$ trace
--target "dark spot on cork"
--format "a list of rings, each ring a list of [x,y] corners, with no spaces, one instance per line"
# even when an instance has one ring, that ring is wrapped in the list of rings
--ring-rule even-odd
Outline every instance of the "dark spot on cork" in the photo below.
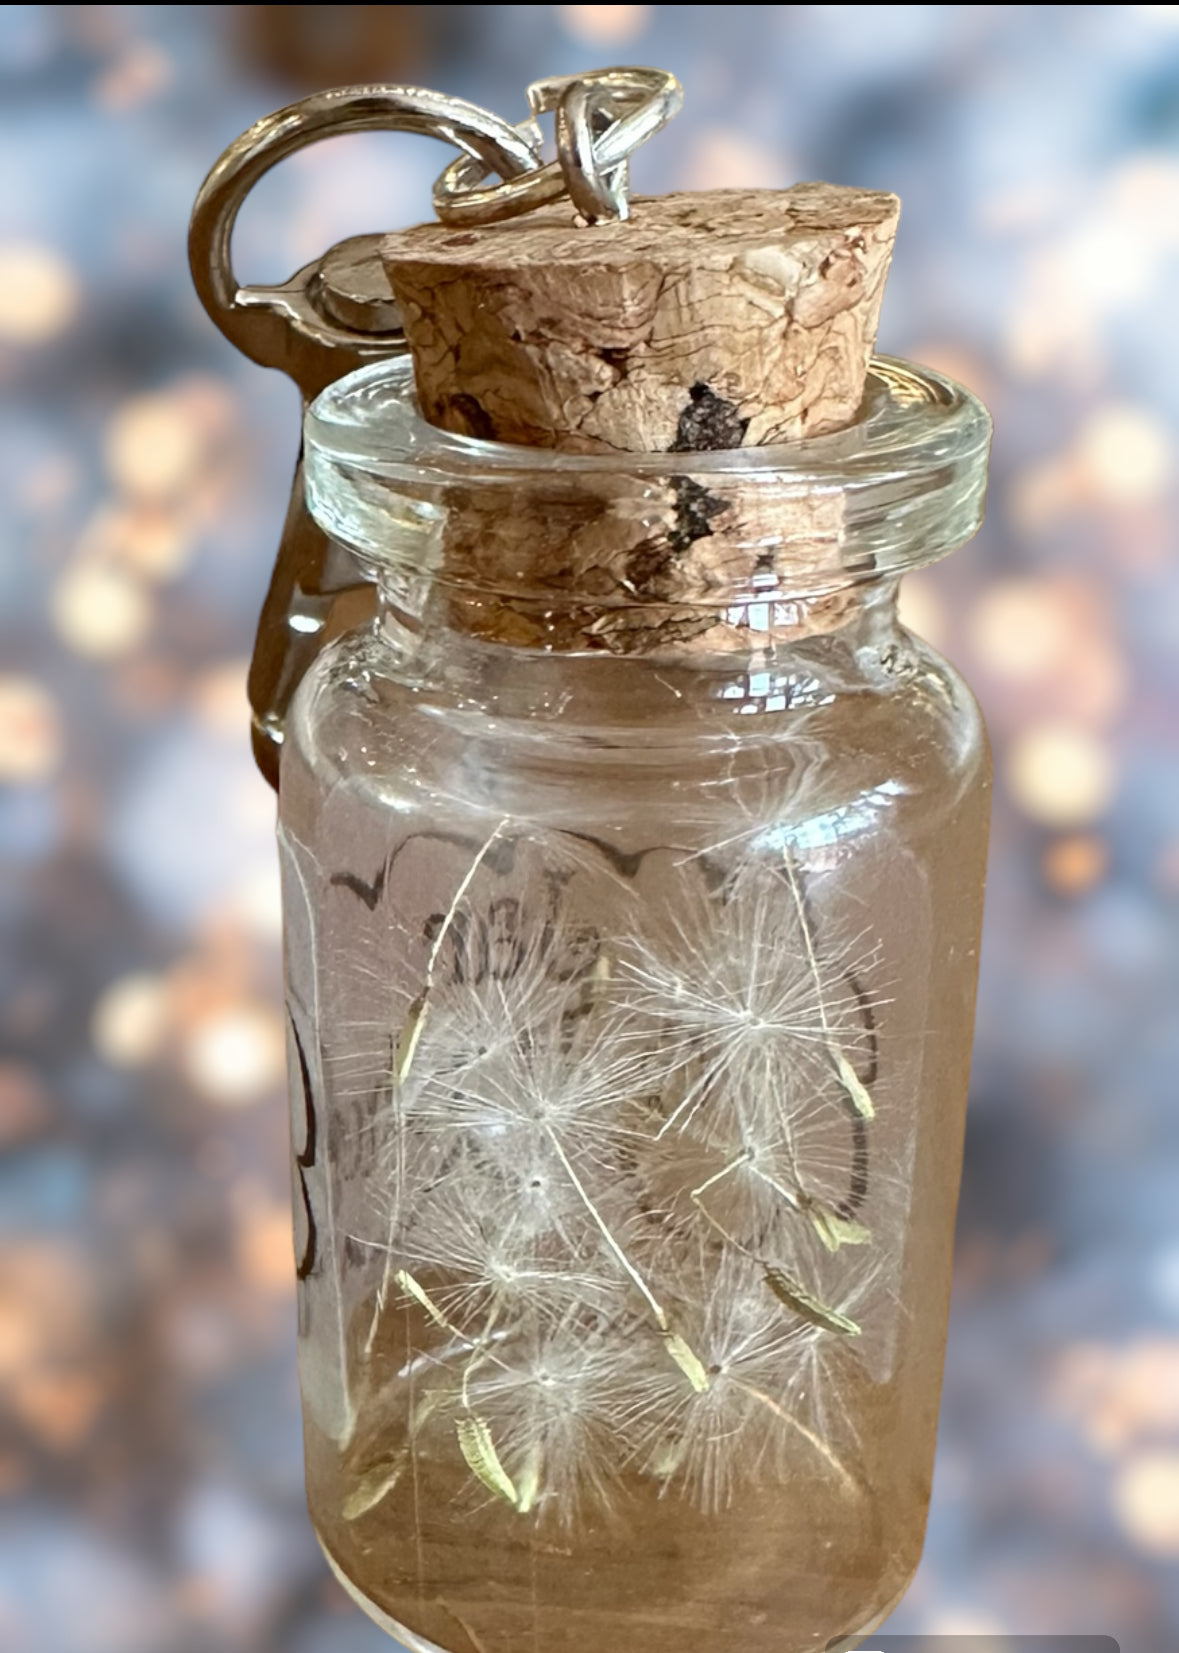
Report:
[[[711,521],[728,508],[728,502],[719,499],[692,477],[677,477],[672,479],[671,486],[675,502],[675,524],[668,534],[668,542],[676,552],[685,552],[695,541],[712,535]]]
[[[672,565],[672,558],[668,541],[648,541],[634,549],[626,560],[626,579],[634,590],[645,595],[651,594],[658,581],[668,574]]]
[[[699,382],[691,387],[689,401],[679,416],[676,435],[669,452],[698,452],[741,447],[750,419],[740,417],[736,404],[719,396],[705,383]]]
[[[447,398],[447,428],[484,440],[494,440],[495,430],[492,420],[476,397],[468,393],[458,393]]]

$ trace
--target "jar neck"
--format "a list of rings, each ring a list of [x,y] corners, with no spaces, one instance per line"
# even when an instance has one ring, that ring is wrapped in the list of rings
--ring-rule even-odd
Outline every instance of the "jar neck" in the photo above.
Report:
[[[531,650],[546,654],[636,656],[664,662],[719,658],[755,659],[817,637],[850,631],[892,599],[898,581],[883,576],[823,584],[822,590],[807,589],[805,580],[784,580],[779,567],[761,589],[747,582],[710,592],[708,601],[683,599],[678,589],[667,601],[652,600],[648,589],[641,598],[554,589],[513,592],[501,583],[491,584],[445,562],[442,568],[431,573],[394,563],[369,569],[377,580],[381,609],[391,625],[454,639],[465,636],[516,651]]]
[[[443,592],[407,608],[399,582],[381,579],[375,627],[382,661],[391,676],[426,686],[438,703],[540,722],[559,717],[595,726],[665,723],[696,716],[712,703],[729,715],[800,710],[827,704],[836,696],[862,691],[886,692],[895,687],[912,647],[897,618],[898,577],[882,577],[845,588],[838,622],[825,630],[774,634],[744,628],[744,648],[727,639],[721,648],[671,646],[662,652],[546,649],[492,639],[451,623],[450,603]]]

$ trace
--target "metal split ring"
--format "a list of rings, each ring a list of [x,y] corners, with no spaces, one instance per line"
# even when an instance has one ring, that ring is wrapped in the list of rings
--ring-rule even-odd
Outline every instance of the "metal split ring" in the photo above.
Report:
[[[531,117],[515,130],[535,154],[534,168],[488,185],[484,181],[497,167],[469,153],[460,156],[438,177],[433,190],[434,209],[441,222],[458,227],[487,224],[516,216],[568,195],[579,214],[589,223],[629,217],[629,157],[637,147],[656,133],[681,109],[683,88],[671,72],[647,68],[614,68],[540,80],[527,88]],[[542,161],[538,115],[554,111],[558,159],[546,164]]]

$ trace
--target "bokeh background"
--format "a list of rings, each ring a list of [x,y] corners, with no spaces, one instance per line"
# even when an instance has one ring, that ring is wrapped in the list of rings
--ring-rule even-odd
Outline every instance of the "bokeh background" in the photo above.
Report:
[[[995,739],[998,777],[975,1074],[938,1469],[925,1561],[890,1629],[1114,1633],[1126,1653],[1170,1653],[1179,1643],[1179,629],[1175,478],[1179,409],[1179,6],[6,6],[0,9],[0,797],[0,1140],[0,1408],[0,1645],[9,1653],[377,1653],[389,1643],[348,1605],[317,1554],[302,1505],[271,795],[250,767],[243,674],[297,450],[297,397],[289,383],[238,358],[199,311],[183,263],[187,213],[201,177],[224,145],[262,113],[320,84],[382,78],[436,85],[520,119],[530,78],[616,61],[657,62],[683,79],[686,112],[635,160],[639,190],[827,179],[898,190],[905,208],[880,343],[952,372],[984,396],[997,425],[988,523],[970,550],[906,583],[906,614],[976,685]],[[428,183],[451,153],[423,139],[386,135],[334,140],[287,162],[255,192],[236,238],[239,273],[279,280],[342,236],[429,216]]]

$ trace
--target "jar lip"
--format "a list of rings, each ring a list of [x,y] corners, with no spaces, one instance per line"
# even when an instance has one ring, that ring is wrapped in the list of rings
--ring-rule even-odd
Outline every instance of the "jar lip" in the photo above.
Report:
[[[608,610],[654,607],[761,610],[767,602],[795,603],[929,564],[968,541],[982,522],[990,428],[988,412],[971,392],[934,371],[885,356],[872,360],[860,420],[843,430],[785,445],[676,453],[576,453],[503,444],[439,430],[425,421],[416,404],[411,359],[403,356],[371,364],[329,386],[310,406],[305,421],[304,476],[309,513],[324,532],[385,581],[435,582],[465,588],[477,604],[510,603],[526,634],[549,634],[535,614],[554,604],[593,610],[590,627]]]
[[[622,450],[582,453],[502,443],[442,430],[425,421],[416,402],[411,358],[407,355],[373,362],[329,385],[309,406],[305,420],[306,451],[317,465],[342,466],[390,481],[456,483],[465,478],[486,485],[540,481],[547,475],[591,481],[623,471],[633,478],[726,477],[811,487],[871,487],[903,474],[916,482],[926,468],[986,462],[991,430],[990,416],[973,392],[935,370],[889,356],[872,357],[859,418],[845,429],[780,445],[683,452],[633,453]]]

